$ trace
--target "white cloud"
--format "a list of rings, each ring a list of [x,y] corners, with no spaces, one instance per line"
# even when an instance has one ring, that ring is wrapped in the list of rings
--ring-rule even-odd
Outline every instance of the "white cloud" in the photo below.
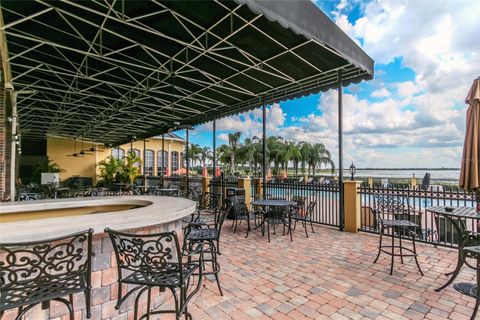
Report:
[[[371,96],[378,98],[383,98],[388,97],[390,96],[390,92],[385,88],[381,88],[372,92]]]
[[[217,139],[224,142],[224,143],[228,143],[229,140],[228,135],[227,133],[222,133],[218,135]]]
[[[472,80],[477,76],[480,65],[480,47],[475,39],[479,39],[480,21],[477,16],[480,11],[480,1],[372,1],[364,5],[364,15],[352,24],[346,18],[348,12],[339,10],[335,15],[337,25],[354,38],[361,39],[364,50],[375,59],[376,64],[387,64],[397,58],[401,57],[405,66],[413,69],[417,74],[417,82],[422,82],[428,92],[453,94],[456,87],[468,87]]]

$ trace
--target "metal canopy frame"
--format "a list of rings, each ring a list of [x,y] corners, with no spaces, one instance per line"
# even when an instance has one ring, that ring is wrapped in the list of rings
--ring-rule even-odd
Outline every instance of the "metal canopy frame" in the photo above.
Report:
[[[284,5],[300,10],[298,20],[313,19],[322,23],[317,29],[327,30],[332,39],[343,40],[341,48],[335,48],[329,38],[321,39],[313,31],[302,29],[300,22],[282,17],[275,1],[234,0],[226,1],[142,1],[102,0],[83,2],[70,0],[54,1],[5,1],[0,4],[4,22],[0,29],[6,36],[14,89],[32,92],[18,97],[17,108],[22,137],[36,138],[51,135],[86,138],[116,145],[129,141],[132,135],[140,139],[160,134],[180,125],[197,125],[218,118],[250,110],[260,105],[338,87],[338,73],[341,69],[343,85],[373,78],[373,61],[319,10],[309,0],[285,2]]]

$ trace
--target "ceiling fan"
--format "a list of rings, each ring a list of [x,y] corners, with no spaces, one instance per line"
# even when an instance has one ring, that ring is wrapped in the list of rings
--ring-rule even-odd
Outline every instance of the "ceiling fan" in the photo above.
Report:
[[[93,155],[93,153],[87,153],[84,151],[89,151],[85,149],[83,149],[83,145],[84,141],[83,139],[83,135],[82,134],[81,141],[81,149],[79,153],[79,154],[83,156],[86,155]]]
[[[79,153],[76,152],[76,139],[74,139],[74,153],[72,154],[67,154],[67,156],[76,157],[82,157],[84,156],[81,152]]]
[[[102,149],[97,148],[97,145],[93,139],[91,147],[88,149],[82,149],[81,152],[80,153],[87,151],[91,152],[93,152],[88,154],[93,154],[95,152],[104,152],[104,150]],[[83,148],[83,142],[82,144],[82,148]]]
[[[99,149],[97,148],[97,144],[95,142],[95,126],[93,129],[93,139],[91,147],[88,149],[83,149],[83,139],[82,142],[82,148],[81,152],[83,152],[88,151],[93,153],[96,152],[104,152],[104,150],[103,149]]]

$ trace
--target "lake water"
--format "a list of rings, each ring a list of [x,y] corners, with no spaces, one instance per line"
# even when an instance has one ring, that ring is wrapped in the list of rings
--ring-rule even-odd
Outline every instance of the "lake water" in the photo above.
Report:
[[[457,181],[457,183],[460,175],[460,169],[400,169],[396,170],[388,169],[357,169],[356,177],[363,178],[371,177],[376,178],[401,178],[406,179],[411,178],[414,174],[417,179],[422,180],[426,172],[429,172],[431,175],[431,180],[435,182],[447,182],[451,183]],[[344,177],[349,177],[350,175],[349,169],[344,169]]]

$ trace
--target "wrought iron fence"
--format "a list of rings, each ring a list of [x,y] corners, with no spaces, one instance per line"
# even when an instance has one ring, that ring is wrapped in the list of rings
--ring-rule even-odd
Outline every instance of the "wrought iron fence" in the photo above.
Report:
[[[407,206],[408,217],[404,217],[418,224],[419,226],[416,231],[418,237],[417,241],[425,242],[443,246],[454,247],[458,245],[458,236],[450,221],[427,210],[431,206],[450,206],[475,207],[475,194],[457,188],[439,187],[434,187],[424,190],[418,188],[402,187],[383,187],[375,186],[371,187],[365,186],[361,186],[359,190],[361,207],[361,231],[378,233],[377,218],[376,214],[381,214],[383,219],[395,219],[394,214],[388,212],[374,213],[374,196],[377,194],[387,194],[399,197],[404,197],[406,200],[405,206]],[[476,232],[479,230],[476,219],[463,219],[464,224],[468,230]]]
[[[280,198],[288,200],[292,200],[296,197],[304,197],[306,207],[310,202],[315,201],[316,205],[314,209],[314,213],[312,217],[314,223],[332,226],[339,226],[339,211],[340,191],[338,185],[334,184],[307,183],[290,181],[290,182],[279,181],[277,182],[267,182],[266,189],[266,195],[271,198]],[[256,196],[257,192],[251,193]],[[253,191],[257,191],[255,187],[254,187]]]
[[[238,181],[237,177],[226,177],[222,179],[221,177],[215,177],[210,181],[209,188],[209,192],[214,193],[221,194],[222,204],[225,199],[227,195],[226,193],[226,189],[231,188],[236,188],[238,185]]]

